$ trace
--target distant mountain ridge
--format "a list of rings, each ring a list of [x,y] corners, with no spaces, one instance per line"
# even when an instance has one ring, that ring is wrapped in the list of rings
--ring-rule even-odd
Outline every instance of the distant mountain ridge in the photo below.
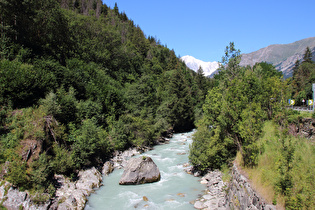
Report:
[[[293,68],[295,64],[296,60],[302,60],[305,52],[306,48],[309,47],[313,55],[313,60],[315,60],[315,37],[311,37],[301,40],[297,41],[293,43],[287,44],[277,44],[266,47],[254,52],[246,54],[242,54],[242,59],[240,63],[241,66],[245,66],[249,65],[252,66],[256,63],[263,62],[272,63],[276,68],[276,69],[283,72],[285,78],[291,77],[293,72]]]
[[[209,76],[219,68],[219,63],[214,61],[215,62],[205,62],[201,60],[197,59],[192,56],[187,55],[180,58],[180,59],[185,62],[186,66],[191,69],[195,71],[196,73],[200,66],[201,67],[202,67],[205,76]]]
[[[242,58],[240,64],[241,66],[245,66],[249,65],[252,66],[256,64],[256,63],[265,62],[273,64],[277,70],[282,71],[285,78],[291,77],[293,72],[293,68],[295,64],[296,60],[302,60],[305,52],[306,48],[309,47],[313,55],[312,60],[315,61],[315,37],[312,37],[304,39],[288,44],[277,44],[271,45],[251,53],[246,54],[242,54]],[[204,71],[205,75],[210,77],[217,73],[217,70],[219,66],[219,62],[205,62],[197,59],[191,56],[187,55],[182,57],[181,60],[185,62],[186,66],[195,71],[199,69],[200,65]]]

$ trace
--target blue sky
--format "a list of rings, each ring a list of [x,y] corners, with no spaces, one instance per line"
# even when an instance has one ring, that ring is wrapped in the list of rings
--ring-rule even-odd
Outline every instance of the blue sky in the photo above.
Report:
[[[272,44],[288,44],[306,38],[315,36],[314,12],[315,4],[315,0],[301,0],[297,1],[287,0],[227,0],[223,1],[217,0],[142,0],[102,0],[113,9],[116,1],[120,12],[124,11],[130,19],[142,29],[146,35],[153,36],[160,40],[162,44],[167,45],[168,48],[173,49],[178,56],[190,55],[195,57],[204,61],[220,61],[225,48],[232,40],[238,49],[243,53],[249,53],[255,51]]]

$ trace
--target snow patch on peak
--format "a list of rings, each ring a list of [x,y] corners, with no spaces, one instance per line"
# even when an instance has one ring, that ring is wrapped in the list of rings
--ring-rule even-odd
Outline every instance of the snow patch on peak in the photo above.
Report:
[[[203,69],[204,73],[205,76],[209,76],[219,68],[219,63],[217,62],[205,62],[201,60],[197,59],[192,56],[188,55],[181,57],[181,60],[185,63],[187,67],[195,71],[196,73],[200,66]]]

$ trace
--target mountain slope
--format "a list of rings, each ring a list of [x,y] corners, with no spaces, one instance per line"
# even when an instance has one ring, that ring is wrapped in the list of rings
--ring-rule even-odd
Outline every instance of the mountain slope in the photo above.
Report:
[[[298,60],[302,60],[306,47],[310,47],[313,54],[313,60],[315,57],[315,37],[311,37],[288,44],[281,44],[271,45],[254,52],[247,54],[242,54],[242,59],[240,65],[245,66],[249,65],[252,66],[258,62],[264,62],[271,63],[275,66],[277,70],[282,71],[285,77],[289,77],[292,76],[292,70],[297,59]]]
[[[181,57],[181,60],[184,61],[187,67],[197,72],[197,69],[198,71],[199,67],[202,67],[205,76],[209,76],[210,75],[214,72],[219,68],[219,63],[217,62],[205,62],[188,55]]]

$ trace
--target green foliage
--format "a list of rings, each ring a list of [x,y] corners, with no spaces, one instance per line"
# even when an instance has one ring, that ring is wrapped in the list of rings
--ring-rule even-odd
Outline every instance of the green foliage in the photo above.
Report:
[[[231,156],[231,151],[233,151],[233,139],[226,137],[219,126],[215,128],[210,128],[204,125],[200,125],[202,126],[198,126],[198,131],[194,135],[194,141],[190,147],[190,151],[189,158],[192,164],[199,170],[204,171],[208,169],[214,169],[221,168]]]
[[[264,63],[257,64],[253,67],[239,67],[240,52],[234,48],[234,43],[230,43],[223,58],[223,62],[226,66],[221,66],[219,74],[215,78],[215,82],[216,86],[209,90],[203,106],[204,117],[201,121],[195,136],[193,145],[190,152],[190,160],[193,164],[202,170],[209,168],[219,168],[235,156],[236,149],[240,151],[246,166],[256,166],[258,155],[262,149],[256,142],[261,134],[263,121],[268,118],[270,119],[282,110],[285,92],[285,87],[286,83],[282,81],[281,76],[272,65]],[[206,132],[206,128],[214,128]]]
[[[74,163],[71,156],[70,152],[62,145],[60,147],[59,145],[55,143],[53,146],[53,151],[54,155],[53,159],[49,162],[49,165],[55,173],[60,174],[68,174],[74,167]]]
[[[312,84],[315,83],[315,63],[311,60],[312,56],[311,52],[309,48],[307,48],[304,55],[303,60],[301,63],[297,61],[294,68],[292,80],[291,82],[292,90],[291,98],[296,100],[296,105],[303,105],[302,102],[303,98],[305,100],[312,99],[313,97],[312,88]]]
[[[55,93],[51,92],[50,93],[46,95],[45,99],[42,99],[40,102],[43,107],[44,107],[45,111],[48,115],[58,116],[60,114],[61,110],[60,111],[60,106],[57,101],[57,95]]]
[[[309,47],[307,47],[304,54],[303,58],[303,62],[313,63],[312,62],[312,53]]]
[[[43,192],[43,190],[39,190],[34,194],[36,195],[32,195],[31,198],[32,202],[33,202],[38,205],[40,204],[44,204],[45,203],[50,199],[50,195],[46,193]],[[23,207],[22,208],[23,210]]]
[[[43,80],[48,81],[50,78],[50,73],[46,74],[45,70],[38,71],[33,65],[25,64],[21,63],[17,61],[1,60],[0,63],[0,86],[1,84],[0,93],[0,103],[4,104],[12,102],[13,107],[21,107],[33,104],[35,102],[46,92],[47,88],[46,84],[41,82]]]
[[[60,106],[60,112],[56,115],[56,119],[61,122],[65,124],[76,121],[77,107],[77,103],[78,103],[75,96],[75,92],[74,88],[70,87],[68,93],[63,87],[59,89],[58,88],[57,95],[58,99],[58,103]]]
[[[38,159],[32,163],[32,168],[31,177],[32,181],[35,186],[36,189],[40,189],[48,187],[49,183],[49,179],[52,178],[53,174],[53,170],[52,172],[50,165],[49,167],[49,158],[46,154],[45,152],[41,154],[40,155]]]
[[[82,120],[94,118],[97,119],[98,122],[102,122],[103,120],[102,107],[101,103],[92,101],[92,100],[89,99],[85,101],[81,100],[77,105],[77,116],[78,120]]]
[[[77,168],[81,168],[84,166],[89,166],[93,164],[101,163],[102,159],[106,158],[106,154],[108,154],[110,147],[106,139],[107,134],[102,128],[97,126],[94,119],[88,119],[82,122],[82,127],[78,129],[73,128],[70,132],[70,138],[73,142],[72,149],[72,157]]]
[[[66,56],[70,41],[67,21],[56,1],[52,0],[36,1],[29,1],[25,0],[19,1],[16,0],[10,1],[5,0],[1,2],[1,6],[3,13],[1,13],[1,17],[4,28],[6,28],[5,34],[21,46],[31,49],[34,54],[39,55],[44,54],[56,57],[58,59],[62,60]]]
[[[252,103],[251,105],[243,110],[241,114],[241,120],[239,123],[239,128],[238,128],[240,136],[243,140],[242,148],[243,152],[242,154],[243,156],[244,164],[248,166],[253,166],[257,165],[257,161],[258,155],[261,150],[258,145],[257,140],[260,136],[263,124],[262,122],[264,118],[263,114],[264,114],[262,110],[260,105],[255,103]]]
[[[16,186],[18,186],[24,188],[24,189],[28,187],[29,183],[29,177],[27,173],[26,172],[26,163],[19,160],[15,160],[11,162],[10,163],[8,172],[6,176],[6,180]]]
[[[264,146],[264,151],[258,155],[258,165],[254,168],[246,169],[248,173],[252,174],[253,182],[260,183],[260,187],[266,187],[267,194],[273,201],[273,203],[284,205],[286,209],[310,209],[314,204],[314,199],[315,187],[312,180],[314,179],[314,160],[315,156],[314,149],[314,145],[307,139],[300,137],[294,137],[283,133],[275,123],[271,121],[265,121],[263,128],[263,134],[257,143]],[[264,189],[260,189],[260,191],[264,191]],[[284,203],[280,202],[284,199]],[[271,186],[272,192],[270,189]]]
[[[190,88],[189,81],[189,73],[185,70],[183,68],[179,68],[170,72],[164,75],[166,81],[168,81],[165,87],[164,91],[166,95],[161,97],[165,97],[164,101],[158,108],[157,112],[170,123],[174,130],[178,132],[191,129],[193,127],[194,113],[191,86]]]
[[[115,149],[121,150],[125,149],[130,146],[137,147],[151,146],[153,144],[154,132],[152,122],[145,120],[140,117],[136,117],[131,115],[122,115],[119,120],[115,123],[111,127],[108,138],[114,146]]]

